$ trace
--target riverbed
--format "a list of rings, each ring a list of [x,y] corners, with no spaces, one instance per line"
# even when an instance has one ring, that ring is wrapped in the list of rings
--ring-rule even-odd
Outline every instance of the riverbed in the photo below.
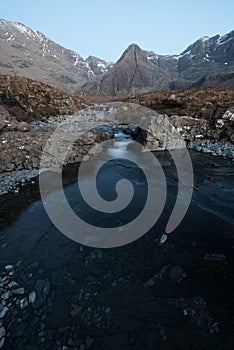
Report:
[[[21,188],[18,194],[11,193],[1,197],[0,268],[0,295],[9,292],[8,298],[2,300],[0,312],[5,308],[9,309],[0,320],[0,328],[5,328],[1,340],[3,349],[86,349],[103,350],[132,349],[136,350],[149,349],[234,349],[234,305],[233,301],[234,287],[233,267],[234,259],[234,230],[233,207],[234,171],[231,161],[220,157],[190,151],[195,178],[193,197],[186,216],[176,230],[167,236],[166,240],[160,241],[163,234],[177,195],[178,183],[175,167],[168,151],[155,153],[165,173],[168,191],[166,205],[160,219],[150,231],[139,239],[125,246],[109,249],[91,248],[77,243],[69,239],[57,230],[46,214],[40,196],[38,180]],[[77,184],[77,174],[80,165],[67,167],[64,171],[64,189],[66,197],[76,213],[86,220],[92,220],[97,225],[106,227],[127,222],[140,212],[144,206],[145,195],[144,191],[145,181],[139,169],[127,165],[118,159],[129,151],[124,140],[120,139],[106,151],[116,155],[118,161],[105,169],[99,180],[99,187],[104,199],[113,200],[114,194],[108,188],[113,188],[115,181],[122,177],[130,179],[136,190],[135,201],[121,217],[97,216],[82,201]],[[22,293],[14,293],[17,288],[23,288]],[[21,303],[24,298],[27,302],[26,306]],[[19,285],[12,287],[12,280]],[[31,295],[31,302],[27,299]]]

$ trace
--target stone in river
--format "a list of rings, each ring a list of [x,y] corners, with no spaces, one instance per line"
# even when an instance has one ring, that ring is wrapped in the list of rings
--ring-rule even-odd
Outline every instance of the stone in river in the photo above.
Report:
[[[168,238],[167,234],[163,234],[160,239],[158,244],[159,246],[166,242],[167,238]]]
[[[20,287],[22,288],[18,288],[13,291],[13,293],[19,295],[23,295],[24,293],[24,288]]]
[[[1,295],[1,298],[4,300],[8,300],[10,296],[10,292],[8,291],[7,291]]]
[[[28,307],[29,303],[28,305],[28,299],[26,298],[24,298],[20,300],[20,306],[21,310],[26,309],[24,308]]]
[[[5,268],[6,271],[9,272],[13,270],[14,269],[13,265],[6,265]]]
[[[211,261],[222,261],[226,260],[226,256],[222,254],[215,253],[213,254],[206,254],[204,258],[204,260]]]
[[[0,339],[4,337],[6,333],[5,330],[5,328],[4,327],[0,327]]]
[[[37,292],[33,291],[29,294],[29,303],[33,304],[36,300],[36,293]]]
[[[9,309],[7,308],[9,307],[4,307],[0,313],[0,319],[5,317],[5,316]]]
[[[0,349],[2,349],[4,345],[5,341],[5,338],[2,338],[0,341]]]
[[[169,279],[173,281],[174,282],[180,283],[185,276],[186,278],[186,274],[185,274],[180,266],[173,266],[169,272],[169,276],[168,274]]]
[[[86,339],[85,343],[86,343],[87,348],[90,348],[93,343],[94,343],[94,339],[89,336],[87,336]]]
[[[17,282],[13,281],[11,281],[8,285],[9,288],[12,289],[16,289],[19,285]]]

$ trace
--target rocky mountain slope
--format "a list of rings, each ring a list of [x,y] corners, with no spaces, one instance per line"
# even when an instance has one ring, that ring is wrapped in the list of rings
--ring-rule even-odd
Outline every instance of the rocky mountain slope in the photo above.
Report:
[[[75,95],[77,94],[89,96],[111,96],[128,95],[137,92],[143,92],[166,89],[175,90],[209,85],[234,89],[234,30],[223,36],[205,37],[201,38],[191,45],[179,55],[159,55],[152,51],[144,51],[135,44],[130,45],[115,64],[90,56],[85,60],[77,53],[60,46],[41,33],[33,30],[23,24],[0,20],[0,74],[23,76],[52,86],[67,93]]]
[[[34,31],[28,27],[20,23],[11,22],[0,19],[0,73],[15,76],[23,76],[52,86],[67,93],[71,93],[75,94],[78,90],[89,78],[107,71],[112,65],[95,57],[89,57],[86,61],[76,52],[67,49],[57,44],[38,31]]]
[[[149,60],[137,44],[131,44],[114,66],[108,72],[90,80],[82,87],[82,93],[90,95],[111,95],[126,94],[131,91],[132,92],[139,90],[157,89],[167,88],[171,76],[170,72],[156,65]]]
[[[204,37],[195,42],[179,55],[163,56],[165,55],[158,55],[152,51],[143,51],[136,45],[130,45],[115,65],[107,73],[91,79],[83,86],[81,91],[86,95],[117,95],[122,94],[148,91],[153,90],[159,90],[167,88],[173,90],[177,89],[182,89],[207,85],[219,86],[225,88],[234,88],[234,30],[224,36]]]
[[[209,76],[219,73],[225,74],[234,68],[234,31],[233,31],[221,37],[217,35],[213,37],[204,37],[198,40],[187,48],[178,58],[178,79],[175,83],[175,87],[183,87],[200,86],[209,81]]]

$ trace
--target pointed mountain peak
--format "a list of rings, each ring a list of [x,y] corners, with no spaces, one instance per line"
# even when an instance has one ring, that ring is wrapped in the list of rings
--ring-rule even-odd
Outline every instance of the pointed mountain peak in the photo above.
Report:
[[[117,62],[118,63],[124,60],[131,60],[136,56],[143,58],[141,59],[146,59],[146,57],[143,51],[138,45],[133,43],[134,44],[129,45],[127,49],[124,52]]]
[[[128,50],[134,50],[132,49],[137,50],[138,50],[142,51],[140,47],[138,47],[140,46],[135,43],[133,43],[129,45],[127,49]]]

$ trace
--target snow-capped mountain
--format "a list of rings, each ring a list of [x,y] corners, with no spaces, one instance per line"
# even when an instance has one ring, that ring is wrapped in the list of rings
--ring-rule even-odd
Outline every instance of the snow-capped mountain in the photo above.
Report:
[[[223,36],[205,37],[201,38],[191,45],[179,55],[159,55],[152,51],[143,51],[136,45],[130,45],[115,65],[106,73],[100,76],[94,77],[83,86],[82,91],[85,95],[94,94],[115,95],[125,93],[133,93],[137,91],[168,89],[180,89],[194,87],[211,84],[227,88],[234,88],[234,31]]]
[[[89,68],[90,68],[90,72],[92,72],[92,76],[96,76],[100,74],[107,73],[114,65],[115,64],[111,62],[107,62],[103,60],[93,56],[89,56],[85,61]]]
[[[144,51],[135,44],[130,45],[115,64],[107,62],[99,58],[93,56],[83,59],[79,54],[56,43],[41,33],[33,30],[23,24],[0,20],[0,74],[23,76],[45,83],[71,94],[102,94],[107,95],[128,94],[137,91],[146,91],[158,89],[180,89],[211,84],[223,87],[234,88],[234,30],[223,36],[203,37],[192,44],[179,55],[159,55],[153,51]]]
[[[226,71],[234,67],[234,30],[222,37],[218,35],[210,38],[206,36],[201,38],[191,45],[180,55],[179,54],[178,65],[179,79],[187,81],[188,85],[192,83],[200,85],[206,80],[209,75],[215,74]]]
[[[0,20],[0,74],[6,74],[23,76],[43,82],[70,93],[75,93],[89,78],[107,71],[110,64],[100,59],[92,60],[85,60],[77,53],[71,50],[65,48],[51,40],[42,33],[33,30],[23,24],[19,23]],[[100,70],[100,63],[105,70]]]

